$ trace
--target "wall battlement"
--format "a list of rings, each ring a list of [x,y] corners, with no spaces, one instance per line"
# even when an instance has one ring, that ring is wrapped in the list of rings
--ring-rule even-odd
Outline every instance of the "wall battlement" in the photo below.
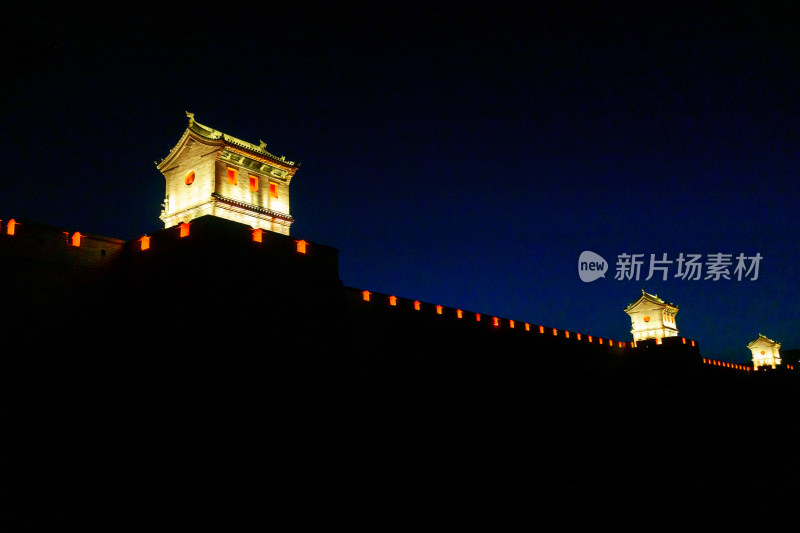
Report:
[[[65,299],[80,298],[79,290],[102,280],[103,290],[121,290],[128,300],[152,298],[154,293],[173,294],[173,299],[190,296],[180,286],[195,290],[193,285],[201,276],[219,284],[226,268],[240,278],[244,288],[237,290],[236,283],[224,290],[242,293],[242,301],[259,302],[277,298],[289,309],[289,300],[313,301],[320,310],[333,300],[337,309],[342,305],[362,322],[369,317],[367,327],[380,330],[379,322],[394,321],[403,327],[440,328],[444,331],[469,330],[516,336],[527,341],[532,349],[552,350],[554,356],[568,348],[632,356],[665,346],[664,351],[684,350],[693,361],[714,367],[748,371],[753,367],[701,357],[697,341],[681,337],[672,337],[634,341],[625,341],[405,298],[383,293],[341,286],[338,270],[338,251],[333,248],[211,216],[204,216],[187,223],[158,231],[129,241],[72,231],[28,221],[0,220],[0,252],[3,258],[1,271],[7,295],[27,296],[28,307],[50,303],[63,305]],[[247,283],[248,276],[258,283]]]

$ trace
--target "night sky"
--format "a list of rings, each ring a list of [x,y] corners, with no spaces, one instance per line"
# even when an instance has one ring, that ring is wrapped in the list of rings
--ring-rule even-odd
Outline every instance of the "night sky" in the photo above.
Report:
[[[341,280],[349,286],[620,340],[631,340],[629,320],[622,310],[645,290],[680,306],[677,323],[681,336],[698,340],[703,356],[740,363],[751,359],[745,345],[762,333],[790,348],[800,348],[798,221],[800,132],[798,12],[759,11],[759,6],[625,11],[605,7],[559,8],[458,3],[434,9],[405,4],[370,12],[345,6],[276,8],[265,5],[228,5],[134,16],[87,13],[83,22],[31,13],[13,14],[16,32],[6,33],[0,128],[4,178],[0,182],[0,219],[27,219],[77,231],[130,239],[158,230],[165,181],[153,163],[167,155],[187,126],[186,110],[200,123],[254,143],[264,139],[270,152],[302,164],[291,186],[293,236],[339,248]],[[676,279],[677,264],[670,264],[668,281],[647,278],[651,253],[673,260],[682,254],[731,254],[730,281]],[[586,284],[578,277],[578,257],[584,249],[599,253],[610,265],[605,278]],[[640,279],[614,280],[618,255],[644,254]],[[735,280],[735,256],[761,254],[758,279]]]

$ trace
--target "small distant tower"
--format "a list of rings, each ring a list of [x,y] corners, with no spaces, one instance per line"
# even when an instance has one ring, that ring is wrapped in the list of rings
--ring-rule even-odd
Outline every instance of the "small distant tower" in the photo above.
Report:
[[[751,350],[754,369],[768,366],[774,369],[781,364],[781,360],[779,352],[781,344],[759,333],[758,338],[748,344],[747,348]]]
[[[189,125],[178,142],[157,166],[166,179],[166,195],[160,217],[166,229],[208,214],[245,224],[252,227],[288,235],[290,226],[293,221],[289,207],[289,184],[300,165],[267,152],[263,141],[257,146],[195,122],[193,113],[187,113]]]
[[[633,341],[657,338],[674,337],[678,335],[675,317],[678,311],[678,307],[642,290],[642,296],[623,310],[631,317]]]

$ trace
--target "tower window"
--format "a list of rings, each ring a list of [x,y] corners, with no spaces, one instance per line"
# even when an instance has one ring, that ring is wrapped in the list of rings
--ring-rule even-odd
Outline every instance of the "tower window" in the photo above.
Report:
[[[269,184],[270,190],[270,194],[272,198],[278,198],[278,187],[277,183],[271,182]]]
[[[191,185],[193,182],[195,178],[195,172],[193,171],[189,171],[191,172],[187,173],[184,180],[186,185]]]
[[[237,183],[237,176],[238,172],[236,169],[228,168],[228,183],[232,185],[236,185]]]
[[[249,178],[249,187],[251,191],[258,191],[258,178],[255,176],[250,175]]]

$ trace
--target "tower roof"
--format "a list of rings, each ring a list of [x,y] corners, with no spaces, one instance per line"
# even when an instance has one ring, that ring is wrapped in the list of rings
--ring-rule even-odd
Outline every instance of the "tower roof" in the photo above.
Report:
[[[171,151],[157,166],[161,167],[170,157],[178,146],[182,145],[184,138],[191,133],[201,138],[223,146],[228,150],[264,163],[280,167],[293,174],[301,164],[288,160],[283,156],[279,157],[267,151],[265,142],[260,141],[258,145],[245,141],[199,123],[195,121],[193,112],[185,112],[189,120],[187,129],[181,139]]]
[[[627,306],[624,310],[627,313],[631,311],[642,303],[647,302],[661,306],[671,308],[677,310],[678,306],[660,299],[657,295],[654,295],[647,293],[642,289],[642,295],[638,299]]]
[[[757,338],[748,344],[747,348],[751,349],[754,347],[761,345],[776,346],[780,349],[780,343],[765,336],[759,333]]]

